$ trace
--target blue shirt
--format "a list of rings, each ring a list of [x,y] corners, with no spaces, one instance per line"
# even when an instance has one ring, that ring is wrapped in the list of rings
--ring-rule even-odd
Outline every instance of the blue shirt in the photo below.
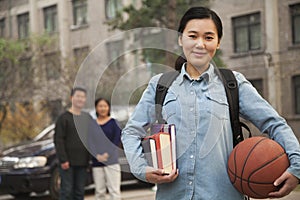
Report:
[[[163,117],[168,123],[176,125],[176,143],[179,175],[175,181],[171,183],[158,184],[158,188],[156,198],[166,200],[183,199],[224,200],[222,199],[238,200],[242,200],[243,196],[231,184],[227,174],[227,161],[233,147],[233,143],[228,104],[223,84],[217,75],[214,66],[212,64],[197,80],[193,80],[185,70],[184,65],[180,74],[169,89],[163,105]],[[238,82],[240,112],[241,116],[250,121],[259,128],[262,133],[268,132],[269,136],[281,144],[285,149],[289,157],[291,165],[288,170],[300,179],[300,150],[298,141],[291,129],[283,118],[279,116],[275,110],[262,98],[251,84],[245,78],[241,73],[234,72],[236,78]],[[145,181],[145,168],[147,164],[142,152],[140,144],[141,139],[146,133],[143,127],[148,124],[155,122],[155,91],[158,80],[161,75],[157,75],[150,80],[149,84],[135,110],[122,133],[122,140],[126,155],[133,173],[140,179]]]

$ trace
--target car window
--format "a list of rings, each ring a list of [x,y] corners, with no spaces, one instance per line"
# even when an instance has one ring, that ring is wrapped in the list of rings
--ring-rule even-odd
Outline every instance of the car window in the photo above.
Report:
[[[37,141],[41,141],[49,139],[52,139],[54,135],[54,130],[52,130],[47,133],[42,137],[37,140]]]
[[[39,133],[33,140],[36,141],[44,141],[42,140],[52,139],[54,135],[54,129],[55,125],[53,124],[49,126]]]

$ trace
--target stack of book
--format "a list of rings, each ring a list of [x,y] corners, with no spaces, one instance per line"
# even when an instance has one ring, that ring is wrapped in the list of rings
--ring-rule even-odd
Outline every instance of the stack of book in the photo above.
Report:
[[[170,174],[173,169],[177,169],[176,158],[176,133],[174,124],[153,124],[151,128],[151,133],[149,137],[144,138],[142,142],[143,150],[149,166],[150,166],[156,169],[163,169],[165,174]]]

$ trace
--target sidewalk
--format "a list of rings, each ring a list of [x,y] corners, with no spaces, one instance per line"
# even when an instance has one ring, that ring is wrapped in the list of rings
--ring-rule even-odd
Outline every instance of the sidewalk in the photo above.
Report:
[[[288,196],[278,199],[271,199],[274,200],[300,200],[300,191],[295,191],[291,192]],[[250,199],[252,200],[252,198]]]
[[[122,200],[155,200],[155,191],[151,190],[151,188],[140,188],[142,189],[126,190],[122,190],[121,194],[122,196]],[[90,194],[92,195],[85,196],[85,200],[94,200],[94,194]],[[106,199],[110,199],[109,198],[108,194]]]
[[[155,191],[151,190],[151,188],[142,189],[128,190],[122,191],[122,200],[155,200]],[[300,191],[293,191],[292,193],[287,196],[283,198],[277,199],[271,199],[274,200],[300,200]],[[85,197],[85,200],[92,200],[94,199],[94,195],[90,195],[87,197]],[[252,199],[250,200],[258,200],[256,199],[250,198]],[[108,197],[107,198],[108,200]]]

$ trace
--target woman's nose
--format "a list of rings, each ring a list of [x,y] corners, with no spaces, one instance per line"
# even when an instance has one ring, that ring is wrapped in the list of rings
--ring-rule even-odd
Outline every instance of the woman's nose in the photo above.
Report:
[[[200,38],[195,42],[197,42],[196,45],[196,47],[203,48],[205,48],[205,46],[204,42],[202,38]]]

